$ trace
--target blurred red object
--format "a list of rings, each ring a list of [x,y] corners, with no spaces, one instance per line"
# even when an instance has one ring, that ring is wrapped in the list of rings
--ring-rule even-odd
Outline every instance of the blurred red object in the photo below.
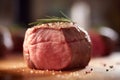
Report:
[[[22,35],[15,33],[17,34],[13,33],[12,35],[13,45],[14,43],[13,47],[12,52],[17,53],[22,53],[23,51],[23,44],[24,36],[20,36]]]
[[[89,34],[91,39],[92,45],[92,54],[91,52],[92,57],[97,57],[106,56],[113,52],[115,48],[115,45],[117,41],[117,37],[118,37],[116,32],[115,34],[115,31],[109,28],[105,27],[101,27],[100,29],[96,30],[92,29],[88,31]]]
[[[103,40],[100,34],[93,31],[89,31],[90,39],[91,37],[92,47],[92,55],[91,53],[92,57],[96,57],[103,56],[105,53],[105,45]]]

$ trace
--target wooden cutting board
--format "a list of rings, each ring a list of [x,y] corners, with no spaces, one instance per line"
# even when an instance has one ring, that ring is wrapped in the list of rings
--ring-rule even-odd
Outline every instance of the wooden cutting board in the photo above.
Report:
[[[90,63],[89,64],[86,68],[82,69],[78,69],[66,71],[55,71],[41,70],[37,70],[29,69],[24,62],[23,57],[21,56],[13,56],[5,59],[1,59],[0,62],[0,80],[120,80],[120,52],[119,54],[115,54],[108,57],[101,58],[97,58],[91,59]]]

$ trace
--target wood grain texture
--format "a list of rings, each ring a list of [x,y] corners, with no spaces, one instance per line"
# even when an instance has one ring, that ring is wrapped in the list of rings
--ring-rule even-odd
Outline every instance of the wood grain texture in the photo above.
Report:
[[[85,69],[80,69],[82,70],[78,69],[65,71],[55,71],[41,70],[37,70],[29,69],[24,62],[23,58],[21,57],[23,56],[15,56],[11,57],[1,60],[0,61],[0,80],[120,80],[120,53],[116,54],[114,54],[108,57],[99,58],[91,59],[90,63],[89,64]]]

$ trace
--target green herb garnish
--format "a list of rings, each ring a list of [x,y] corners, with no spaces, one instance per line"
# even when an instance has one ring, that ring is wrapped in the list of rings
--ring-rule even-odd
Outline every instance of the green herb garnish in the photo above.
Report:
[[[72,22],[72,20],[66,16],[63,12],[59,12],[63,15],[63,17],[59,17],[53,16],[51,17],[49,16],[48,15],[46,19],[37,19],[37,21],[35,22],[30,23],[29,25],[39,25],[47,23],[58,22]]]

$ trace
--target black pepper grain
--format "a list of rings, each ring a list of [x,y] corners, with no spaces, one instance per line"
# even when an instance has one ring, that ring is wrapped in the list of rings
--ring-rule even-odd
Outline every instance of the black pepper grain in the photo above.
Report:
[[[113,68],[113,65],[110,65],[112,66],[108,66],[111,68]]]
[[[106,72],[110,71],[108,70],[110,69],[106,69]]]
[[[93,71],[93,68],[89,69],[92,71]]]
[[[92,73],[90,71],[86,71],[85,74]]]
[[[106,65],[107,64],[103,64],[104,68]]]

